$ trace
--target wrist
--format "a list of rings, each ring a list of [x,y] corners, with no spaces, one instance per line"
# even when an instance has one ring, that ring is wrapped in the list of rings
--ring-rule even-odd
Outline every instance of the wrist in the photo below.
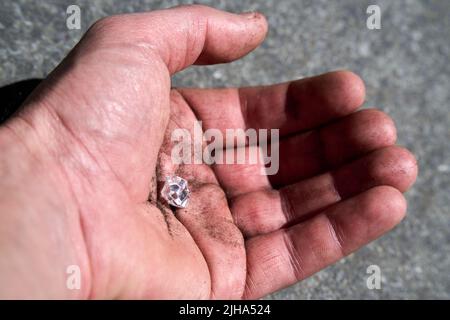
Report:
[[[88,274],[82,272],[80,289],[68,288],[67,283],[68,277],[67,270],[72,265],[79,266],[80,270],[88,270],[87,256],[83,247],[82,235],[77,208],[64,181],[62,172],[46,151],[48,146],[40,145],[37,133],[19,118],[0,128],[0,284],[0,298],[82,298],[88,295]]]

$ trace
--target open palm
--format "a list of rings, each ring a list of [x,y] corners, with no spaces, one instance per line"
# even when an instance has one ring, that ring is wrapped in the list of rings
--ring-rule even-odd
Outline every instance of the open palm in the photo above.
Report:
[[[6,125],[25,141],[32,141],[24,135],[32,128],[34,139],[46,147],[39,152],[59,178],[49,183],[63,199],[65,212],[60,242],[67,254],[61,263],[81,265],[84,287],[79,297],[108,298],[257,298],[299,281],[352,252],[395,226],[404,217],[406,206],[402,193],[414,182],[416,174],[415,158],[406,150],[395,146],[396,134],[393,122],[383,113],[374,109],[355,112],[364,102],[364,84],[353,73],[342,71],[272,86],[232,89],[216,89],[170,88],[170,76],[192,64],[207,64],[231,61],[244,55],[261,43],[268,29],[264,17],[255,13],[236,15],[200,6],[189,6],[148,13],[110,17],[95,24],[80,43],[57,69],[28,100],[24,109]],[[280,128],[280,171],[272,176],[260,175],[260,165],[198,164],[175,165],[171,160],[172,147],[171,134],[175,128],[192,129],[196,120],[202,120],[203,129]],[[189,180],[191,195],[188,207],[174,211],[159,196],[166,175],[177,175]],[[47,224],[55,223],[50,213]]]

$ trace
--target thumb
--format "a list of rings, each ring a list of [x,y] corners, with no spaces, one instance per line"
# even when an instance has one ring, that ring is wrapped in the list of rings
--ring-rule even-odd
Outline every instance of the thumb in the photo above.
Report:
[[[233,61],[247,54],[261,44],[267,33],[268,25],[264,16],[256,12],[249,12],[237,14],[221,11],[206,6],[193,5],[176,7],[168,10],[157,12],[155,19],[159,22],[154,31],[159,32],[164,39],[156,48],[168,67],[169,71],[173,73],[183,69],[192,64],[213,64]],[[174,31],[173,26],[177,26]]]
[[[132,194],[132,198],[138,201],[144,201],[148,195],[149,182],[153,174],[169,115],[170,97],[170,75],[193,64],[219,63],[234,60],[246,54],[262,42],[267,30],[266,19],[258,13],[233,14],[203,6],[193,5],[146,13],[122,15],[105,18],[94,24],[76,47],[54,72],[42,83],[26,102],[22,111],[8,124],[26,141],[43,139],[36,148],[39,153],[43,145],[59,156],[58,163],[71,164],[69,171],[76,167],[84,173],[110,171]],[[64,150],[62,157],[58,150]]]
[[[90,35],[95,39],[96,45],[124,45],[137,46],[155,52],[164,62],[171,74],[181,70],[193,64],[211,64],[229,62],[240,58],[256,48],[265,38],[268,26],[264,16],[256,12],[251,12],[235,14],[200,5],[184,5],[176,7],[148,13],[144,13],[114,16],[103,19],[96,23],[90,30]]]

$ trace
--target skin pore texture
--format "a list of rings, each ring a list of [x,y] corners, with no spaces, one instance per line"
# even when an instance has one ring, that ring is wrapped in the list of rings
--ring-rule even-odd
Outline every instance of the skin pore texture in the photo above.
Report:
[[[269,86],[203,89],[171,87],[171,75],[190,66],[229,62],[242,57],[254,49],[264,40],[268,26],[265,18],[259,13],[233,14],[194,4],[154,12],[107,17],[94,24],[81,41],[50,76],[38,87],[15,115],[0,127],[0,236],[0,298],[65,298],[126,299],[130,298],[165,299],[187,298],[256,299],[299,281],[335,262],[393,228],[406,214],[406,203],[402,194],[413,184],[417,174],[416,160],[406,149],[396,146],[396,126],[387,115],[375,109],[356,110],[364,103],[365,91],[362,79],[348,71],[336,71],[322,75]],[[171,160],[171,133],[178,128],[191,130],[196,120],[202,120],[203,129],[280,129],[280,171],[274,176],[260,175],[261,165],[199,164],[175,165]],[[159,198],[165,175],[179,175],[188,181],[191,194],[188,208],[174,210]],[[75,264],[81,269],[81,290],[67,290],[67,268]]]

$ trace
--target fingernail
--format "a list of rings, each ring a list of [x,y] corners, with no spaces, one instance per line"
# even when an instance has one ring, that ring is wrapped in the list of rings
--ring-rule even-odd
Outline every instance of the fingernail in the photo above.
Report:
[[[249,19],[253,19],[257,17],[258,15],[258,13],[254,11],[249,11],[251,12],[246,12],[240,13],[240,15]]]

